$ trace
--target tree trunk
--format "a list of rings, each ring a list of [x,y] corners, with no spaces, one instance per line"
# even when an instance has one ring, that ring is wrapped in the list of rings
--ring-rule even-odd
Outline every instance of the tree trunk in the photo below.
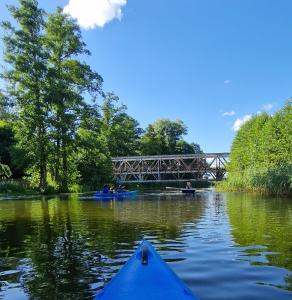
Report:
[[[43,126],[40,126],[38,132],[39,153],[39,172],[40,176],[39,187],[40,192],[43,193],[46,191],[47,185],[47,165],[46,152],[44,140],[44,130]]]
[[[63,129],[62,132],[63,137],[62,144],[62,166],[63,170],[62,179],[62,184],[61,188],[62,192],[68,192],[68,165],[67,150],[67,146],[65,134],[65,129]]]

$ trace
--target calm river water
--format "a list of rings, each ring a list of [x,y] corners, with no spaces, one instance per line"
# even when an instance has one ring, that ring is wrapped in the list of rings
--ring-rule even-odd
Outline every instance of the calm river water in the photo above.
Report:
[[[0,200],[0,299],[90,299],[109,281],[125,262],[143,238],[150,241],[178,275],[201,299],[292,299],[292,199],[261,198],[243,194],[224,194],[206,191],[198,193],[195,197],[185,196],[174,193],[150,192],[140,195],[134,200],[100,202],[88,199],[81,199],[74,195],[66,198],[60,198],[9,200]]]

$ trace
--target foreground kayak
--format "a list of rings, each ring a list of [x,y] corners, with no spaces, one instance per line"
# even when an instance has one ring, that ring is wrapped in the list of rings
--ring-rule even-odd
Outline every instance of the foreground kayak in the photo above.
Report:
[[[117,274],[102,291],[98,293],[94,300],[175,300],[199,300],[192,292],[177,276],[161,258],[155,250],[147,241],[143,241],[133,255]]]
[[[95,192],[94,197],[101,198],[111,198],[128,197],[137,195],[138,192],[136,191],[128,191],[130,192],[113,193],[96,193]]]

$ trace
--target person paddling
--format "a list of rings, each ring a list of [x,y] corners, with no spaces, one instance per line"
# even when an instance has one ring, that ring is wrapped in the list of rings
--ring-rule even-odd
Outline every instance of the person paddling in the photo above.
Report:
[[[191,182],[187,182],[186,185],[186,189],[192,189],[192,187]]]
[[[108,185],[104,185],[101,192],[104,194],[108,194],[110,191],[109,186]]]
[[[117,193],[121,193],[126,192],[125,187],[121,185],[119,185],[117,190],[116,191]]]

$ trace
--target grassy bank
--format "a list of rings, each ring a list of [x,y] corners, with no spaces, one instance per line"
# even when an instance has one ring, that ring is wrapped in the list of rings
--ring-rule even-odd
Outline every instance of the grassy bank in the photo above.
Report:
[[[14,196],[21,195],[27,195],[38,194],[38,192],[30,187],[29,186],[25,181],[17,180],[10,180],[8,181],[4,181],[0,182],[0,196],[5,196],[10,195]]]
[[[36,188],[32,188],[28,182],[20,180],[11,180],[4,182],[0,182],[0,196],[12,196],[31,195],[35,195],[40,194]],[[169,183],[133,183],[125,185],[127,189],[132,190],[138,190],[142,191],[151,190],[163,190],[167,187],[184,188],[186,183],[184,182],[171,182]],[[70,190],[71,193],[88,193],[98,189],[99,188],[94,188],[90,186],[82,186],[77,184],[72,186]],[[203,181],[197,181],[192,183],[193,188],[207,188],[212,186],[213,182]],[[59,194],[54,188],[50,187],[44,194],[48,195],[53,194]]]
[[[265,168],[257,169],[249,168],[242,172],[233,172],[229,173],[228,178],[225,180],[216,184],[216,191],[239,191],[252,192],[269,195],[284,196],[292,196],[292,165],[290,164],[269,168]]]

